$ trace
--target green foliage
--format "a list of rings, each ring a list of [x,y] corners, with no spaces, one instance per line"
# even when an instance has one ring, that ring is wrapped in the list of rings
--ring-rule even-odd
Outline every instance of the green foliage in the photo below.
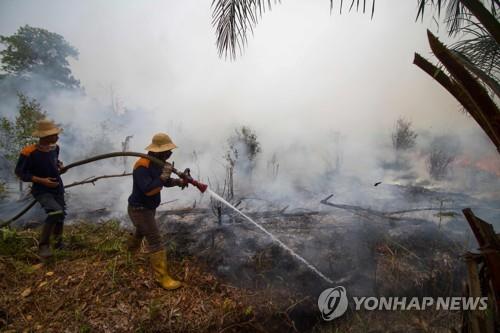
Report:
[[[18,114],[14,121],[11,120],[5,117],[0,118],[0,146],[6,158],[11,161],[15,161],[16,160],[21,149],[25,146],[37,142],[36,138],[32,136],[32,132],[35,130],[37,122],[45,117],[46,113],[42,109],[39,103],[34,99],[30,99],[26,96],[20,93],[18,93],[19,105]]]
[[[159,315],[160,317],[161,309],[161,305],[158,300],[154,299],[149,303],[148,311],[149,313],[149,319],[153,321],[158,319]]]
[[[251,316],[254,312],[254,310],[252,306],[250,305],[251,306],[247,306],[244,311],[244,314],[247,316]]]
[[[119,227],[119,223],[115,220],[109,220],[98,224],[88,221],[82,221],[78,224],[65,227],[65,231],[63,235],[65,246],[65,250],[55,250],[53,260],[72,260],[84,257],[94,256],[105,257],[113,257],[118,255],[130,261],[131,259],[126,257],[128,253],[122,244],[126,241],[127,232]],[[24,266],[31,262],[38,260],[35,254],[38,244],[39,230],[18,230],[7,228],[0,228],[0,257],[8,257],[13,258],[17,265]],[[132,268],[135,265],[126,263]]]
[[[92,332],[92,328],[89,324],[85,323],[84,324],[83,323],[81,327],[80,325],[79,332],[82,333],[88,333]]]
[[[452,211],[442,211],[444,212],[439,212],[434,215],[434,216],[439,217],[450,217],[448,218],[458,217],[461,215]]]
[[[118,253],[123,252],[122,240],[120,239],[107,239],[102,242],[102,243],[98,244],[97,249],[100,253],[101,252],[105,254],[114,254]]]
[[[34,237],[30,234],[26,233],[19,233],[15,230],[7,228],[0,228],[0,256],[6,256],[13,257],[19,260],[23,260],[32,256],[29,252],[29,249],[34,246],[36,241]]]
[[[256,135],[252,129],[246,126],[242,126],[241,128],[235,130],[235,134],[232,135],[228,140],[228,150],[226,155],[226,159],[229,162],[234,164],[240,157],[244,157],[250,162],[255,162],[256,157],[261,151],[261,147]]]
[[[65,40],[61,35],[50,32],[44,29],[32,27],[26,25],[19,28],[16,33],[10,36],[0,36],[0,43],[5,44],[5,49],[0,51],[1,63],[1,69],[10,75],[18,77],[30,77],[34,75],[38,75],[48,80],[58,87],[73,88],[79,88],[79,81],[75,79],[72,75],[67,58],[71,57],[76,59],[78,56],[78,51]]]
[[[120,228],[120,224],[118,220],[111,219],[100,224],[90,223],[81,223],[72,226],[66,230],[63,237],[67,248],[71,250],[80,250],[80,253],[86,253],[87,255],[96,254],[107,256],[113,256],[117,254],[127,255],[127,251],[123,245],[126,240],[126,233]],[[65,256],[64,252],[60,255]]]

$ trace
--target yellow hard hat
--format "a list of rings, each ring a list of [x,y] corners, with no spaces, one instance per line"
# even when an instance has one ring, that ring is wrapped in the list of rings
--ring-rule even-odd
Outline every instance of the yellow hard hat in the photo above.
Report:
[[[171,150],[177,147],[172,141],[170,137],[167,134],[163,133],[159,133],[154,135],[152,139],[152,143],[145,148],[147,151],[156,152],[161,152]]]

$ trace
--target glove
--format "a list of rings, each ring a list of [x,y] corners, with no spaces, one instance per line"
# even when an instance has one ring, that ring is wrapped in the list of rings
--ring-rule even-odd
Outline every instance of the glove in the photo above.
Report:
[[[173,165],[167,162],[166,162],[162,170],[162,172],[160,176],[160,178],[162,182],[166,182],[170,177],[173,171]]]
[[[177,186],[179,186],[182,190],[187,187],[188,187],[188,183],[189,184],[187,180],[180,178],[181,179],[177,179]]]

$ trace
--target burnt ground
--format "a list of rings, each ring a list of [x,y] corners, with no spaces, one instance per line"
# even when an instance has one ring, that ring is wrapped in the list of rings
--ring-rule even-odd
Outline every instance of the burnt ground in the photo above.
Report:
[[[328,213],[315,215],[293,215],[258,219],[259,223],[298,253],[308,260],[338,285],[345,286],[351,296],[461,296],[466,271],[459,255],[465,252],[465,239],[446,233],[450,225],[440,227],[429,221],[418,219],[385,220],[380,218],[341,213]],[[216,217],[204,215],[200,216],[187,214],[182,216],[168,215],[160,219],[171,250],[179,256],[194,254],[219,278],[241,288],[262,291],[270,295],[276,290],[286,290],[289,294],[307,298],[311,301],[291,308],[289,315],[299,331],[304,331],[342,327],[342,323],[324,324],[318,316],[316,301],[321,291],[331,286],[301,264],[250,224],[236,216],[218,225]],[[444,327],[455,328],[460,325],[460,314],[446,317]],[[386,323],[379,318],[380,329],[387,331]],[[431,314],[435,325],[442,325],[442,320],[435,321],[436,314]],[[457,218],[453,223],[461,223]]]
[[[36,255],[36,233],[30,230],[12,234],[3,232],[0,250],[0,329],[13,331],[96,332],[116,331],[155,332],[218,332],[222,331],[303,332],[448,332],[461,326],[461,312],[389,311],[358,312],[351,309],[343,316],[330,323],[322,321],[316,303],[318,295],[329,285],[275,244],[247,221],[226,211],[220,220],[207,208],[159,211],[157,216],[169,251],[173,273],[188,285],[180,291],[167,293],[154,286],[145,255],[130,257],[122,247],[129,223],[126,217],[104,223],[106,210],[79,213],[70,220],[74,224],[66,230],[67,250],[60,252],[51,264],[39,267]],[[258,222],[310,262],[338,285],[345,286],[350,296],[462,296],[465,270],[460,256],[475,243],[458,208],[463,204],[461,196],[454,199],[454,208],[425,212],[411,212],[386,216],[377,212],[397,211],[402,207],[372,206],[371,211],[330,207],[326,206],[316,210],[252,211],[251,207],[244,208]],[[422,189],[400,187],[402,200],[414,203],[411,208],[428,206],[429,197],[438,194]]]

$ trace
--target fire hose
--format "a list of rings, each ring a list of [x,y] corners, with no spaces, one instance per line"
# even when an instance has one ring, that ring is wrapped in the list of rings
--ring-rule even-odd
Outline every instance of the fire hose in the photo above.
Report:
[[[65,166],[59,170],[61,174],[67,171],[72,168],[97,161],[110,158],[119,157],[124,157],[128,156],[145,158],[149,160],[153,163],[163,168],[165,166],[166,162],[159,159],[153,156],[147,154],[134,152],[114,152],[111,153],[99,155],[78,161]],[[172,172],[189,183],[197,188],[201,193],[205,192],[208,186],[192,178],[190,173],[190,169],[188,168],[181,172],[175,168],[173,168]],[[18,219],[31,209],[35,205],[37,201],[33,200],[24,208],[20,212],[10,219],[0,224],[0,228],[7,226]]]

